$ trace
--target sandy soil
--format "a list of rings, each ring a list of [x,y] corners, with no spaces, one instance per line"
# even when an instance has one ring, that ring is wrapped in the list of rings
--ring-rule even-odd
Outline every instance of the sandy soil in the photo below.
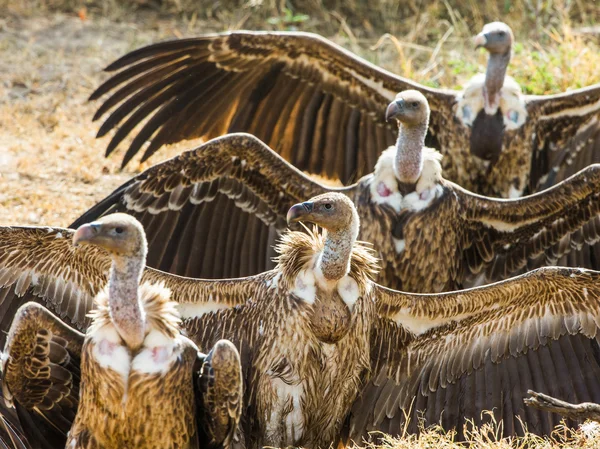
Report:
[[[47,17],[26,18],[14,17],[0,19],[0,224],[59,225],[66,226],[81,213],[144,167],[133,164],[124,172],[117,170],[118,155],[105,160],[103,153],[109,138],[95,139],[98,124],[91,121],[97,105],[87,101],[88,96],[107,76],[101,69],[110,62],[130,50],[151,42],[182,34],[172,22],[155,20],[143,24],[143,28],[133,23],[116,23],[105,20],[90,21],[58,14]],[[162,152],[150,162],[156,162],[191,146],[189,142]]]

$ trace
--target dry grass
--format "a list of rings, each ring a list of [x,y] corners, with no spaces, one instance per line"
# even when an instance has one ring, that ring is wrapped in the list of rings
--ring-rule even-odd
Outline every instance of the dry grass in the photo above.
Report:
[[[383,441],[375,445],[370,444],[362,447],[369,449],[597,449],[600,441],[600,425],[588,421],[577,430],[573,430],[558,426],[551,437],[544,438],[531,434],[527,434],[523,437],[511,439],[504,439],[498,438],[500,430],[496,424],[485,424],[479,428],[467,425],[470,430],[465,434],[469,436],[466,442],[455,442],[455,432],[447,432],[440,428],[432,428],[422,432],[419,436],[413,435],[407,435],[400,438],[395,438],[388,436],[383,436]]]
[[[433,86],[458,87],[485,67],[486,53],[473,51],[469,37],[487,21],[502,18],[513,26],[518,42],[510,71],[529,93],[557,92],[600,81],[600,50],[596,36],[576,32],[600,14],[600,4],[571,0],[510,2],[488,2],[485,10],[475,0],[433,2],[427,1],[403,3],[389,0],[341,2],[310,0],[301,8],[294,8],[290,2],[267,0],[200,2],[188,0],[150,0],[93,2],[76,0],[0,0],[0,10],[8,12],[0,18],[0,181],[0,224],[14,223],[67,225],[82,212],[130,176],[131,172],[117,172],[117,157],[107,160],[102,157],[108,139],[94,139],[98,125],[90,121],[97,104],[87,104],[86,98],[105,76],[101,71],[102,67],[127,51],[158,40],[237,28],[298,29],[320,32],[374,62],[403,75]],[[156,162],[193,144],[189,142],[161,152],[151,160]],[[365,9],[366,3],[377,6]]]
[[[530,93],[556,92],[600,81],[600,50],[592,20],[600,15],[600,4],[581,0],[538,0],[486,2],[486,10],[476,0],[452,1],[347,1],[307,0],[303,8],[294,8],[290,1],[268,0],[198,2],[190,0],[150,0],[93,2],[76,0],[0,0],[0,45],[0,224],[67,225],[82,212],[144,166],[124,172],[117,171],[118,156],[107,160],[102,156],[108,140],[94,138],[98,125],[90,121],[97,104],[88,104],[86,98],[105,76],[100,69],[126,51],[163,39],[238,28],[298,29],[320,32],[374,62],[426,84],[458,87],[485,66],[485,53],[472,51],[469,37],[486,22],[501,18],[514,28],[518,42],[510,72]],[[517,440],[496,442],[497,428],[485,426],[472,432],[469,443],[455,443],[453,434],[436,429],[400,439],[385,439],[384,448],[506,448],[510,447],[565,448],[590,448],[599,446],[600,432],[597,426],[587,425],[576,433],[559,428],[551,440],[531,436]],[[189,141],[162,151],[150,161],[156,162],[191,146]]]

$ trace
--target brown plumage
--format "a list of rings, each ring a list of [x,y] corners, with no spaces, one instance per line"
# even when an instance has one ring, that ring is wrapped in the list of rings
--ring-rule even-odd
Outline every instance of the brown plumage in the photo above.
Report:
[[[503,421],[504,435],[523,434],[522,420],[533,433],[548,434],[561,417],[525,407],[523,399],[528,388],[573,400],[600,402],[600,347],[597,339],[600,322],[600,273],[580,269],[546,268],[491,285],[457,292],[427,295],[403,293],[377,285],[370,280],[375,269],[372,251],[356,240],[358,228],[352,202],[341,193],[326,193],[308,202],[296,204],[286,214],[287,220],[319,223],[329,228],[325,234],[292,232],[284,234],[276,269],[242,279],[210,280],[182,278],[147,268],[142,279],[162,282],[172,290],[188,335],[202,347],[211,345],[219,338],[229,338],[240,349],[245,385],[240,444],[246,447],[295,442],[309,447],[326,446],[337,441],[360,440],[372,429],[393,433],[418,432],[418,417],[422,415],[426,425],[441,422],[446,429],[456,428],[460,439],[467,419],[482,423],[482,410],[493,410],[495,419]],[[0,228],[0,269],[14,274],[5,289],[13,288],[16,282],[35,273],[56,285],[75,278],[75,292],[84,297],[100,261],[82,251],[79,265],[64,257],[59,264],[48,263],[68,251],[70,230]],[[321,320],[319,303],[346,305],[351,319]],[[38,258],[21,267],[9,261],[21,261],[42,232],[54,245],[39,244]],[[65,291],[55,288],[37,293],[45,304],[61,304]],[[11,252],[10,260],[2,252]]]
[[[203,391],[200,408],[211,399],[222,399],[223,375],[234,375],[224,380],[241,382],[239,355],[231,343],[221,342],[214,348],[203,367],[197,346],[179,332],[180,318],[168,289],[159,284],[139,283],[145,266],[146,246],[143,228],[133,217],[123,214],[113,214],[93,223],[81,226],[73,236],[73,242],[79,245],[86,244],[103,250],[111,265],[108,285],[95,297],[95,308],[90,312],[91,324],[85,336],[61,322],[58,318],[38,304],[28,302],[18,310],[7,340],[3,387],[14,402],[27,428],[28,437],[43,445],[64,446],[64,436],[68,432],[66,446],[70,448],[198,448],[194,381],[200,368],[222,370]],[[229,444],[231,437],[222,422],[214,423],[199,419],[207,433],[200,438],[212,437],[210,431],[215,430],[221,434],[216,442]],[[239,419],[239,404],[227,426],[235,428]],[[229,391],[231,401],[236,394],[240,403],[241,387],[240,383]],[[206,418],[226,404],[212,404],[211,410],[202,410]],[[99,254],[97,250],[90,250],[87,255]],[[32,278],[30,282],[37,283],[39,278]]]
[[[383,110],[399,91],[416,88],[426,96],[432,108],[427,145],[442,152],[445,173],[448,179],[480,194],[505,197],[519,196],[526,190],[532,193],[557,183],[591,163],[600,161],[600,84],[560,94],[543,96],[523,95],[517,83],[505,75],[511,54],[512,33],[507,25],[496,22],[485,26],[475,43],[489,50],[490,57],[486,74],[475,77],[460,91],[429,88],[381,69],[317,35],[305,33],[252,32],[244,31],[210,35],[155,44],[133,51],[114,62],[105,70],[115,73],[89,97],[96,100],[109,93],[93,119],[111,111],[98,133],[100,137],[116,129],[106,151],[110,154],[138,124],[149,118],[130,145],[123,162],[127,163],[148,141],[143,160],[157,151],[162,145],[198,137],[213,138],[228,132],[244,131],[256,136],[301,170],[350,183],[369,173],[383,148],[393,144],[396,130],[384,121]]]
[[[223,278],[256,274],[273,266],[270,260],[277,232],[284,229],[286,210],[295,203],[328,191],[342,192],[354,201],[361,220],[359,239],[373,243],[382,261],[382,271],[376,280],[389,287],[415,292],[440,292],[503,279],[528,269],[558,263],[597,269],[600,253],[593,244],[599,239],[600,165],[593,165],[546,191],[515,200],[502,200],[476,195],[443,178],[440,163],[440,154],[424,146],[429,110],[427,101],[418,91],[404,91],[387,108],[388,119],[397,120],[400,128],[396,145],[384,151],[371,174],[344,188],[334,188],[310,178],[292,166],[256,138],[245,134],[223,136],[147,170],[118,189],[75,222],[74,226],[115,210],[134,214],[146,227],[149,240],[149,265],[180,275],[208,278]]]

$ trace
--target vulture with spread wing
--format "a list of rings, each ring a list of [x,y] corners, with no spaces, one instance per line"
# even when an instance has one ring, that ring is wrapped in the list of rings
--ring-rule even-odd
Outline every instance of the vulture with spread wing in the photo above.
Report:
[[[180,332],[180,319],[174,302],[170,301],[170,290],[161,285],[140,281],[145,265],[147,246],[142,225],[127,214],[113,214],[93,223],[81,226],[73,236],[73,244],[92,245],[104,249],[112,260],[108,283],[95,298],[95,308],[90,314],[91,324],[85,336],[67,325],[41,305],[31,301],[18,309],[10,329],[2,362],[2,387],[6,397],[14,406],[30,443],[43,447],[66,447],[73,449],[118,448],[155,449],[159,448],[186,449],[205,447],[207,443],[229,447],[240,417],[242,401],[241,363],[236,349],[229,341],[217,341],[208,356],[199,355],[197,346]],[[196,400],[194,382],[196,377],[200,387]],[[223,408],[230,421],[223,423]]]
[[[163,145],[197,137],[213,138],[228,132],[248,132],[262,140],[300,170],[350,183],[369,173],[381,151],[395,141],[395,129],[385,122],[383,111],[399,91],[416,88],[427,97],[432,109],[427,145],[446,155],[443,162],[446,178],[474,192],[492,196],[515,197],[540,190],[561,181],[591,163],[600,161],[600,84],[556,95],[538,96],[524,95],[516,82],[505,74],[510,60],[513,36],[508,25],[497,22],[486,25],[474,41],[490,53],[486,74],[475,77],[460,91],[429,88],[379,68],[315,34],[241,31],[159,43],[129,53],[107,67],[108,72],[118,71],[91,95],[92,100],[108,94],[93,119],[111,111],[97,134],[101,137],[116,128],[107,150],[110,154],[137,125],[148,119],[132,141],[123,160],[124,165],[148,142],[143,158],[149,157]]]
[[[474,194],[443,178],[439,153],[424,146],[429,110],[425,97],[417,91],[404,91],[387,107],[387,117],[398,121],[399,135],[396,145],[383,152],[373,172],[348,187],[333,188],[312,179],[294,167],[257,139],[249,135],[239,134],[218,138],[148,170],[122,186],[76,221],[75,226],[110,212],[121,211],[135,215],[145,226],[149,241],[149,265],[175,274],[206,278],[223,278],[256,274],[272,267],[272,247],[278,232],[284,228],[286,210],[295,203],[328,191],[342,192],[354,201],[361,219],[360,239],[374,244],[384,266],[377,280],[385,286],[411,292],[434,293],[504,279],[527,268],[554,264],[567,253],[569,258],[560,261],[570,266],[595,268],[600,255],[592,245],[600,237],[600,165],[592,165],[546,191],[513,200],[488,198]]]
[[[376,268],[372,250],[356,240],[359,232],[359,217],[350,199],[341,193],[326,193],[288,209],[287,222],[311,222],[325,228],[326,233],[287,232],[280,244],[277,268],[252,277],[223,280],[204,280],[178,277],[146,268],[141,282],[161,282],[172,291],[188,335],[201,349],[224,337],[235,343],[240,352],[245,389],[240,442],[249,448],[263,445],[325,447],[336,441],[360,440],[372,430],[383,430],[395,435],[403,431],[408,416],[407,431],[417,433],[420,415],[427,425],[440,423],[447,429],[456,427],[461,438],[466,419],[481,423],[483,410],[492,410],[495,418],[503,421],[505,435],[523,434],[522,420],[533,433],[548,434],[561,417],[524,407],[523,398],[529,388],[577,401],[600,400],[600,349],[597,338],[600,325],[600,273],[580,269],[543,268],[497,284],[451,293],[426,295],[403,293],[380,286],[369,280]],[[0,271],[3,288],[36,298],[73,322],[79,320],[72,313],[90,307],[89,298],[105,284],[109,254],[70,246],[72,230],[40,228],[0,228]],[[58,413],[51,396],[39,394],[34,398],[45,405],[44,414]]]

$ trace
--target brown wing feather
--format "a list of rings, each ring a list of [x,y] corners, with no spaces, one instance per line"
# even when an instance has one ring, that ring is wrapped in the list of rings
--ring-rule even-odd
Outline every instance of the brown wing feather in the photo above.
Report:
[[[92,221],[105,214],[120,211],[132,214],[144,225],[149,245],[148,265],[177,274],[205,278],[226,278],[253,275],[272,268],[273,246],[280,231],[285,228],[285,219],[288,209],[294,204],[330,190],[299,171],[258,139],[248,134],[232,134],[209,141],[197,148],[151,168],[125,184],[104,200],[80,217],[71,227]]]
[[[106,152],[111,153],[139,122],[149,118],[130,146],[124,159],[124,165],[138,152],[146,141],[152,140],[143,156],[144,160],[163,145],[197,137],[214,137],[228,132],[245,131],[256,135],[300,169],[349,182],[367,174],[381,150],[395,141],[394,126],[385,124],[383,110],[400,90],[417,89],[427,94],[432,110],[431,130],[434,135],[440,130],[454,102],[454,93],[428,88],[378,68],[318,35],[302,33],[232,32],[156,44],[131,52],[107,67],[107,71],[121,70],[97,89],[90,98],[96,99],[110,92],[94,119],[113,109],[99,131],[99,136],[118,126]],[[380,129],[386,129],[381,135],[384,147],[377,146]],[[366,130],[364,143],[355,138]]]
[[[0,287],[1,310],[10,311],[25,298],[35,297],[81,331],[85,331],[90,323],[88,312],[92,309],[94,296],[107,284],[107,275],[111,261],[106,252],[94,246],[73,247],[72,242],[73,230],[57,228],[15,227],[0,227]],[[246,303],[248,292],[273,275],[271,271],[257,276],[220,281],[188,278],[177,276],[147,267],[142,278],[142,282],[161,283],[170,289],[175,302],[194,304],[209,302],[224,307],[232,307]],[[3,330],[7,331],[9,322],[2,319]]]
[[[600,184],[600,165],[596,164],[584,169],[564,181],[544,191],[515,200],[501,200],[484,197],[470,193],[454,185],[453,189],[459,201],[469,238],[464,241],[462,249],[465,260],[465,275],[467,279],[483,271],[487,281],[497,281],[518,273],[526,267],[533,268],[537,266],[555,264],[559,261],[568,265],[599,269],[593,245],[599,240]],[[562,257],[569,254],[569,260]]]
[[[515,416],[519,415],[534,433],[547,433],[560,419],[556,416],[538,413],[525,408],[522,400],[527,390],[536,388],[554,393],[558,390],[572,399],[597,401],[600,396],[600,348],[597,339],[600,322],[600,273],[575,269],[545,268],[513,279],[488,286],[464,291],[435,295],[406,294],[378,287],[374,293],[379,301],[380,315],[397,323],[396,331],[391,323],[376,328],[372,341],[373,377],[354,406],[350,423],[349,437],[358,441],[370,430],[382,430],[397,434],[401,432],[405,421],[403,410],[412,421],[408,426],[409,433],[418,431],[417,418],[424,409],[427,426],[441,421],[446,428],[456,427],[462,437],[464,419],[474,418],[477,425],[481,422],[481,411],[494,409],[494,417],[506,419],[504,434],[522,434],[523,430]],[[397,342],[396,353],[381,357],[382,349],[391,346],[390,341]]]
[[[15,405],[29,441],[43,442],[58,447],[63,446],[77,410],[79,395],[79,359],[84,335],[62,323],[60,319],[38,304],[29,302],[18,310],[9,334],[5,351],[6,362],[3,368],[2,387],[6,395]]]
[[[532,159],[529,187],[530,191],[540,191],[565,179],[590,164],[600,162],[600,84],[556,95],[538,96],[527,96],[525,99],[531,125],[533,138]]]
[[[235,346],[227,340],[220,340],[215,345],[206,358],[202,367],[202,373],[199,379],[202,393],[203,405],[200,409],[199,422],[207,440],[205,444],[210,446],[217,445],[227,447],[231,447],[241,416],[243,401],[243,383],[240,356]]]

